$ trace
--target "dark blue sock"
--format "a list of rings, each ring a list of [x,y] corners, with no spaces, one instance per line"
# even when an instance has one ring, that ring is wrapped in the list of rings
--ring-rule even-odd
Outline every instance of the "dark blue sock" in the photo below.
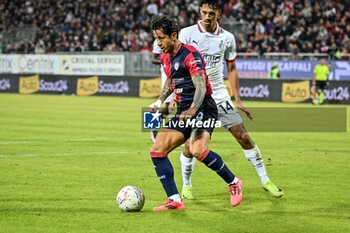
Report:
[[[174,172],[173,167],[168,157],[163,157],[165,158],[152,158],[153,163],[155,167],[155,169],[159,179],[161,182],[166,193],[169,198],[171,195],[178,194],[178,192],[174,179]]]
[[[234,180],[235,176],[229,169],[225,164],[219,155],[212,151],[209,151],[209,153],[206,158],[202,161],[205,165],[217,173],[220,177],[224,179],[226,183],[230,183]]]

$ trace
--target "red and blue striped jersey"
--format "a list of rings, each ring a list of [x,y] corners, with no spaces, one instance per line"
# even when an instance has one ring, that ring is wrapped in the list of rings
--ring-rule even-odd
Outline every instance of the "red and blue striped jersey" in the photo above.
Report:
[[[178,104],[180,109],[188,109],[192,103],[194,98],[195,91],[195,87],[192,81],[193,76],[199,73],[204,73],[205,77],[206,85],[206,96],[212,94],[212,91],[205,68],[205,62],[201,54],[197,49],[190,45],[182,44],[179,50],[174,57],[167,53],[162,53],[160,57],[162,65],[167,76],[171,83],[174,90],[175,96],[175,100]]]

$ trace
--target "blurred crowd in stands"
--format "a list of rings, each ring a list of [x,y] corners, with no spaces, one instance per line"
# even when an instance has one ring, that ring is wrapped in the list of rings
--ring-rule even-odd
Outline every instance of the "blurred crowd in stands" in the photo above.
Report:
[[[45,53],[68,52],[107,51],[151,51],[153,37],[150,28],[150,20],[154,15],[165,14],[176,17],[181,28],[196,23],[199,18],[199,8],[197,0],[98,0],[91,1],[75,0],[58,0],[54,1],[34,0],[0,0],[0,32],[3,36],[22,28],[29,28],[34,30],[34,36],[2,44],[2,53]],[[268,52],[316,53],[326,53],[337,59],[342,59],[342,54],[350,52],[350,0],[337,0],[333,1],[323,0],[224,0],[221,21],[222,25],[236,23],[245,26],[243,33],[235,34],[238,52],[255,52],[261,54]]]

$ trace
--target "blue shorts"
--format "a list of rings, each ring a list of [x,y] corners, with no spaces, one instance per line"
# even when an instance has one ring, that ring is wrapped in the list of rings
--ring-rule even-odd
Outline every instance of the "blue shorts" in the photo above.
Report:
[[[164,128],[175,130],[180,132],[184,135],[185,141],[190,138],[191,134],[194,129],[202,129],[206,131],[210,134],[212,133],[215,127],[216,122],[218,118],[218,111],[217,106],[213,98],[210,95],[205,97],[201,106],[196,113],[196,114],[191,120],[187,120],[187,122],[180,122],[179,115],[184,111],[188,109],[178,109],[175,116],[174,116],[165,124]]]

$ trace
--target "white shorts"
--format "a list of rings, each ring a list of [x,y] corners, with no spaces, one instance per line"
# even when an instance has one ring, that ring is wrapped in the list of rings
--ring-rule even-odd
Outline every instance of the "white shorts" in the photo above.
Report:
[[[227,131],[228,130],[232,127],[237,125],[243,123],[243,121],[238,111],[235,107],[230,98],[227,98],[221,101],[222,102],[217,103],[218,113],[218,120],[220,120],[223,128],[224,127]]]

